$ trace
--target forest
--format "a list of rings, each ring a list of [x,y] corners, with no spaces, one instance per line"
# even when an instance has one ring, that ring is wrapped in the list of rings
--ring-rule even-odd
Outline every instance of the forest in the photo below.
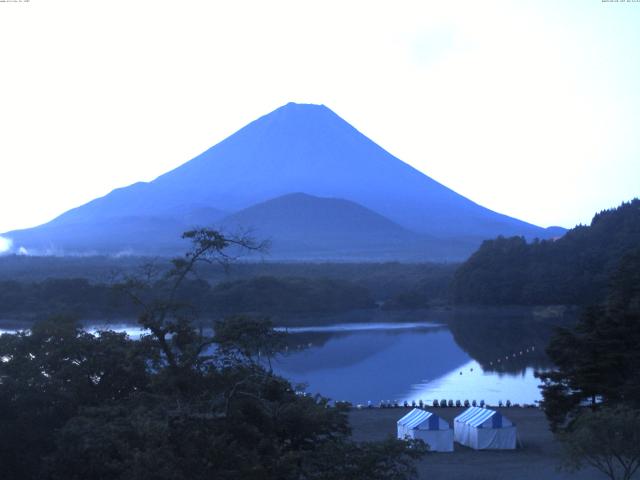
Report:
[[[453,301],[457,304],[492,305],[587,305],[606,300],[609,276],[619,265],[625,255],[640,245],[640,199],[635,199],[614,209],[603,211],[595,215],[589,226],[580,225],[569,231],[561,238],[554,240],[538,240],[528,243],[521,237],[501,237],[483,242],[482,246],[455,272],[451,292]]]
[[[383,303],[384,310],[405,309],[420,309],[447,303],[448,289],[456,266],[452,264],[277,264],[239,264],[230,265],[227,270],[219,266],[203,265],[198,277],[186,280],[180,289],[190,303],[202,313],[218,316],[233,313],[257,313],[269,315],[321,314],[361,309],[372,309]],[[119,279],[138,274],[142,266],[156,265],[159,272],[166,272],[166,265],[156,258],[152,265],[149,258],[111,259],[104,257],[70,258],[24,258],[13,256],[0,259],[0,319],[29,320],[53,313],[71,313],[80,317],[106,320],[137,317],[139,311],[126,295],[115,287]]]
[[[248,280],[221,283],[213,287],[204,280],[191,279],[180,286],[184,300],[200,311],[213,315],[235,313],[283,314],[288,313],[328,313],[352,309],[371,308],[375,305],[367,290],[344,281],[295,278],[256,277]],[[69,313],[86,318],[114,319],[119,318],[135,318],[140,311],[123,292],[111,284],[92,284],[86,279],[73,279],[48,279],[41,282],[23,283],[12,281],[0,281],[0,314],[6,318],[38,317],[50,312]]]

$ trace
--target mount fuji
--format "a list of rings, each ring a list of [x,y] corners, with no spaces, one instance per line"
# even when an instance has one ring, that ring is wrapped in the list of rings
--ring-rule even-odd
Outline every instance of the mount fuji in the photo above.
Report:
[[[325,106],[289,103],[256,120],[195,158],[149,182],[141,182],[122,188],[64,213],[48,223],[33,228],[1,234],[13,241],[13,248],[37,254],[176,254],[185,248],[179,237],[181,232],[195,226],[241,226],[270,237],[276,259],[336,259],[463,260],[485,239],[502,235],[547,238],[561,235],[565,230],[557,227],[546,229],[487,209],[462,196],[395,157],[369,139]]]

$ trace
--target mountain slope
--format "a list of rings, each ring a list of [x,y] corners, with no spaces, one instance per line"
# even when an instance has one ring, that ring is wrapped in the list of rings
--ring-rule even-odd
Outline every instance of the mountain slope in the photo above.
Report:
[[[332,258],[337,259],[357,258],[361,259],[444,260],[455,260],[463,258],[470,246],[415,233],[364,207],[353,202],[341,199],[316,197],[301,193],[296,193],[278,197],[242,210],[222,220],[221,225],[224,231],[243,231],[249,229],[255,237],[271,240],[270,257],[280,259]]]
[[[113,233],[105,232],[100,225],[127,217],[160,219],[185,223],[190,211],[203,207],[234,212],[266,200],[293,192],[303,192],[315,196],[341,198],[355,202],[382,215],[408,229],[439,237],[464,238],[479,245],[480,240],[501,234],[547,237],[550,233],[539,227],[490,211],[459,195],[391,155],[324,106],[288,104],[258,119],[192,160],[148,183],[137,183],[113,192],[67,212],[45,225],[17,233],[6,233],[16,244],[31,248],[41,244],[42,232],[46,229],[50,246],[63,251],[96,249],[91,239],[100,240],[107,252],[114,249],[107,246]],[[88,243],[68,243],[80,230]],[[154,236],[150,236],[147,243],[151,249]],[[114,248],[123,242],[114,238]]]
[[[185,249],[187,245],[181,238],[182,233],[195,226],[212,224],[224,217],[225,213],[216,209],[202,207],[181,213],[152,215],[133,212],[129,213],[125,208],[120,216],[97,216],[94,220],[90,219],[74,221],[54,221],[36,228],[15,231],[4,234],[11,239],[15,250],[24,247],[28,253],[38,255],[97,254],[131,254],[144,255],[149,254],[172,255]]]

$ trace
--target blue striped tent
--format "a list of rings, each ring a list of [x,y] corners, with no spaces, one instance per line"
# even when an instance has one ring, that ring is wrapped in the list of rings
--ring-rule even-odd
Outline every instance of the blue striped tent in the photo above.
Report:
[[[456,442],[474,449],[515,449],[516,445],[516,427],[510,420],[497,411],[486,408],[476,407],[471,407],[464,411],[454,419],[454,437]]]
[[[453,451],[453,431],[448,423],[437,415],[432,412],[419,409],[414,409],[397,421],[397,435],[399,439],[419,439],[428,444],[431,451],[448,452]]]

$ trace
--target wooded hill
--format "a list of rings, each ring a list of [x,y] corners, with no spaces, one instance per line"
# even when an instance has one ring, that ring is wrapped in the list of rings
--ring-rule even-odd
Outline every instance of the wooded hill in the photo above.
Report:
[[[564,304],[583,305],[596,303],[605,300],[609,276],[620,265],[624,256],[640,246],[640,199],[621,204],[618,208],[603,211],[595,215],[589,226],[577,226],[557,240],[536,240],[529,243],[522,237],[501,237],[483,242],[481,246],[456,272],[452,287],[453,300],[459,304],[505,305],[541,305]]]

